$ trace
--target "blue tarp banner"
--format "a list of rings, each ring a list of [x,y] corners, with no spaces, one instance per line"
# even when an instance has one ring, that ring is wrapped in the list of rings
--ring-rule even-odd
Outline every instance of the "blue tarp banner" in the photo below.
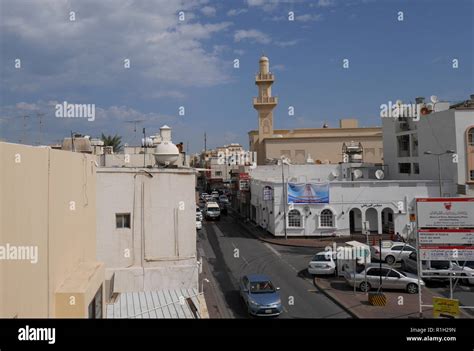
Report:
[[[304,204],[325,203],[329,203],[329,182],[323,183],[287,183],[287,195],[289,204],[293,203]]]

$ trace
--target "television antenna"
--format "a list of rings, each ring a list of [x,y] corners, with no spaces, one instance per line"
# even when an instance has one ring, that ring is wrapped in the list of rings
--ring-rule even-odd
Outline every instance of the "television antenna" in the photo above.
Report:
[[[136,142],[137,138],[137,124],[140,123],[144,122],[146,120],[140,119],[137,119],[133,120],[125,121],[125,123],[132,124],[133,122],[134,127],[133,131],[135,135],[134,139],[135,139]]]

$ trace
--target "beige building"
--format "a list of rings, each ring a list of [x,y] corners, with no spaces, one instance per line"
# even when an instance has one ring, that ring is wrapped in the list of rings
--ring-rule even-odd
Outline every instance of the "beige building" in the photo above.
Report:
[[[249,131],[250,151],[257,151],[257,165],[267,164],[267,160],[278,158],[284,155],[290,159],[293,164],[318,163],[338,163],[344,161],[343,144],[353,142],[361,144],[363,151],[363,161],[371,163],[381,163],[383,156],[382,131],[380,127],[359,128],[357,119],[342,119],[338,128],[330,128],[326,125],[322,128],[295,129],[291,130],[274,129],[273,116],[273,110],[278,103],[278,98],[272,95],[271,87],[275,78],[269,69],[269,58],[262,56],[259,62],[260,69],[255,82],[258,88],[258,96],[253,99],[253,106],[258,112],[258,130]]]
[[[104,265],[96,260],[96,200],[95,161],[92,155],[53,150],[48,147],[36,147],[0,142],[0,161],[2,165],[0,176],[0,318],[64,318],[73,317],[77,318],[100,317],[104,316]]]

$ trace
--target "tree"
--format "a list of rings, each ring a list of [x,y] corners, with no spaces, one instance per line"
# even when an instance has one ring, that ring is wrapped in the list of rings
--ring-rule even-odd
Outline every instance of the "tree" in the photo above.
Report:
[[[118,135],[117,134],[113,136],[109,135],[107,136],[102,133],[101,138],[101,139],[104,143],[104,146],[112,146],[114,152],[118,152],[121,151],[122,147],[122,137]]]

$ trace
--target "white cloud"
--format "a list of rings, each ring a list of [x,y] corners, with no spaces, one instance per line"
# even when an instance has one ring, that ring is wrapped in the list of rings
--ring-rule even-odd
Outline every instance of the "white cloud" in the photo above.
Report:
[[[39,107],[38,105],[33,103],[33,104],[28,103],[24,102],[20,102],[16,104],[16,108],[20,110],[34,111],[39,109]]]
[[[238,49],[234,49],[233,52],[236,54],[241,56],[245,54],[245,50]]]
[[[320,14],[302,14],[304,15],[299,15],[295,16],[295,20],[298,21],[303,22],[318,21],[322,19],[322,15]]]
[[[249,10],[241,8],[243,9],[232,9],[227,12],[227,16],[237,16],[244,13],[249,12],[247,11]]]
[[[286,67],[282,64],[275,64],[277,65],[272,65],[272,68],[271,66],[272,71],[285,71],[286,69]]]
[[[319,0],[317,4],[314,5],[317,7],[327,7],[334,6],[336,5],[336,1],[334,0]]]
[[[125,0],[107,1],[81,0],[72,3],[54,0],[27,1],[2,1],[2,19],[0,27],[4,52],[22,52],[24,57],[34,58],[34,65],[24,65],[22,81],[13,73],[8,73],[4,76],[3,89],[17,92],[23,88],[42,93],[45,98],[54,99],[73,83],[77,86],[117,87],[129,83],[132,76],[139,87],[160,83],[181,86],[212,86],[228,81],[229,77],[225,70],[225,61],[204,43],[231,26],[229,22],[206,23],[193,18],[193,12],[198,11],[206,1],[196,0],[162,0],[133,2]],[[125,58],[130,58],[131,66],[127,72],[122,65]],[[76,22],[69,22],[69,13],[73,9],[76,13]],[[183,10],[187,19],[183,22],[178,22],[178,13]],[[212,14],[212,9],[205,9],[205,13]]]
[[[249,29],[251,30],[237,30],[234,34],[234,41],[237,42],[247,40],[261,44],[268,44],[271,42],[271,38],[269,36],[262,32],[258,30],[254,29]]]
[[[288,47],[296,45],[301,41],[298,39],[294,39],[296,40],[284,41],[277,41],[276,40],[275,45],[282,47]]]
[[[200,10],[205,16],[212,17],[216,15],[216,9],[214,7],[210,6],[205,6]]]

